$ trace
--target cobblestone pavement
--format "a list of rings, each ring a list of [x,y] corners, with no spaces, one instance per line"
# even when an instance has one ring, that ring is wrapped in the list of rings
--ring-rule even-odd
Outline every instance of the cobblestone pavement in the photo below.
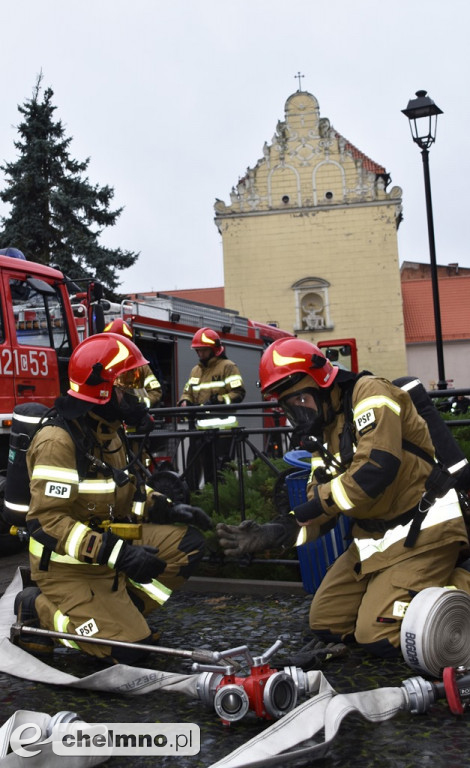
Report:
[[[112,757],[106,764],[113,768],[149,766],[164,768],[205,768],[251,738],[269,724],[251,714],[228,727],[223,725],[215,712],[203,710],[201,703],[181,694],[163,693],[125,698],[121,696],[56,687],[43,683],[35,683],[0,674],[0,725],[18,709],[31,709],[52,714],[61,710],[74,710],[87,722],[177,722],[198,723],[201,729],[201,751],[197,757]],[[220,650],[246,644],[255,656],[265,651],[281,633],[290,633],[286,651],[300,647],[306,626],[310,597],[296,590],[292,593],[248,595],[211,591],[205,593],[186,591],[173,595],[165,608],[153,614],[151,624],[162,632],[160,644],[177,648]],[[470,766],[470,716],[453,717],[445,701],[438,701],[426,715],[399,714],[392,720],[378,724],[368,723],[357,715],[351,715],[345,720],[327,757],[305,764],[322,768],[454,768]],[[360,653],[353,645],[347,657],[325,663],[323,672],[337,692],[345,693],[386,686],[399,686],[403,680],[416,674],[401,661],[380,661]],[[71,674],[82,677],[100,669],[99,663],[79,653],[60,649],[54,653],[54,665]],[[178,672],[190,672],[190,664],[187,660],[154,654],[146,667]],[[3,591],[8,574],[0,561]],[[270,662],[276,667],[277,654]]]

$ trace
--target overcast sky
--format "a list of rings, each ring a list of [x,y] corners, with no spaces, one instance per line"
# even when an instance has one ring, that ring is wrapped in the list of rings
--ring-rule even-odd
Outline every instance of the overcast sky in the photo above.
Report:
[[[223,285],[222,242],[213,220],[215,198],[229,202],[230,189],[261,156],[264,141],[270,142],[288,96],[297,89],[296,72],[303,73],[302,86],[318,99],[321,112],[341,134],[390,173],[393,185],[403,188],[404,219],[399,230],[400,260],[430,261],[421,152],[411,139],[407,120],[401,112],[417,89],[425,89],[444,113],[438,121],[437,141],[430,151],[430,162],[437,261],[470,267],[468,236],[470,159],[469,142],[469,50],[470,3],[466,0],[288,0],[17,0],[1,3],[1,82],[0,162],[15,160],[16,129],[21,117],[16,107],[30,97],[40,70],[44,85],[53,89],[56,114],[73,140],[69,152],[75,160],[90,158],[88,177],[91,183],[114,187],[116,206],[125,206],[118,223],[103,236],[103,244],[141,252],[137,265],[122,273],[121,291],[166,290]]]

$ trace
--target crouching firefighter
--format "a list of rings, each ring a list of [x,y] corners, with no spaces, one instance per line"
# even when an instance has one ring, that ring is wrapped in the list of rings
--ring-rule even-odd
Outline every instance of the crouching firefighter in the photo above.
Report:
[[[80,636],[86,635],[132,643],[152,643],[152,635],[145,616],[166,602],[173,590],[180,587],[193,571],[203,554],[203,537],[198,528],[175,521],[192,522],[200,528],[211,527],[210,519],[199,508],[175,504],[150,488],[139,486],[128,459],[123,421],[145,429],[145,420],[150,418],[145,407],[134,398],[135,412],[122,396],[122,390],[113,386],[117,377],[147,362],[133,341],[116,334],[104,333],[86,339],[73,351],[69,364],[70,387],[66,395],[56,400],[53,417],[36,431],[26,456],[30,482],[30,501],[26,521],[29,538],[31,576],[33,583],[16,596],[15,612],[20,623],[77,635],[77,641],[63,640],[63,644],[99,657],[111,657],[116,662],[130,664],[142,661],[139,649],[80,643]],[[51,639],[23,634],[21,643],[27,650],[48,652],[53,650]]]
[[[310,628],[323,642],[346,642],[354,640],[373,654],[384,657],[399,655],[401,620],[412,597],[425,587],[453,585],[470,593],[470,572],[455,566],[468,543],[466,530],[456,492],[443,471],[443,483],[438,483],[433,443],[426,422],[418,413],[409,394],[387,380],[368,373],[353,374],[333,366],[319,348],[309,342],[297,339],[280,339],[266,349],[260,362],[260,384],[264,395],[274,395],[299,434],[303,434],[303,446],[312,452],[312,468],[307,487],[307,502],[298,506],[281,521],[259,525],[250,520],[238,526],[217,525],[217,531],[225,554],[236,555],[296,540],[300,543],[316,539],[330,530],[342,514],[352,518],[352,542],[327,572],[313,598],[309,618]]]

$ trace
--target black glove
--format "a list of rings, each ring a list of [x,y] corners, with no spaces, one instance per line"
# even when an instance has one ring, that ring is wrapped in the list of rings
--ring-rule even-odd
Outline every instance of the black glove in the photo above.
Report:
[[[134,427],[137,432],[148,434],[154,427],[155,423],[153,418],[149,413],[146,404],[138,399],[133,393],[123,389],[119,389],[119,393],[116,393],[116,398],[118,402],[118,410],[120,418],[130,427]]]
[[[313,498],[302,504],[295,506],[294,509],[295,517],[297,521],[304,523],[326,514],[321,503],[318,491],[318,485],[313,488],[314,493]]]
[[[106,565],[119,571],[123,571],[130,579],[140,583],[147,583],[158,577],[166,568],[166,562],[156,557],[158,549],[153,547],[143,546],[135,546],[108,531],[103,536],[102,545],[99,551],[97,560],[99,564]]]
[[[174,521],[178,521],[193,525],[198,528],[205,531],[210,530],[213,526],[213,522],[209,515],[201,508],[181,503],[173,505],[173,512],[172,512]]]
[[[238,526],[219,523],[216,527],[217,536],[225,555],[229,557],[238,557],[246,554],[250,554],[272,548],[289,547],[294,545],[299,531],[300,530],[293,515],[281,515],[270,523],[260,524],[252,520],[245,520]]]
[[[218,405],[222,404],[219,400],[217,394],[212,394],[209,399],[202,404],[203,406]]]
[[[185,504],[175,504],[169,499],[161,494],[154,494],[152,497],[152,502],[148,512],[149,518],[152,523],[161,524],[172,524],[179,522],[195,526],[203,530],[208,530],[212,528],[213,524],[211,519],[201,508],[192,506]]]

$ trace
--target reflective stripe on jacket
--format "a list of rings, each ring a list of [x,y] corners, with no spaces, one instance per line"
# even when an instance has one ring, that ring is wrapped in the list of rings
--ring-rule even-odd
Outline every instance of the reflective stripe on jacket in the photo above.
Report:
[[[207,366],[197,364],[192,370],[179,401],[186,400],[195,405],[201,405],[210,400],[212,395],[217,396],[217,401],[221,404],[226,404],[242,402],[245,396],[245,391],[241,374],[236,364],[227,358],[213,357],[208,362]]]
[[[88,524],[91,518],[101,521],[112,519],[125,519],[134,511],[141,511],[143,502],[136,500],[136,487],[132,475],[126,485],[118,486],[108,471],[89,466],[86,476],[80,479],[77,468],[75,444],[66,430],[56,426],[47,426],[36,433],[27,454],[27,462],[30,479],[31,498],[27,518],[31,539],[41,543],[51,552],[60,557],[70,557],[81,562],[95,563],[102,541],[102,534],[91,529]],[[118,470],[127,464],[126,452],[118,432],[103,432],[101,423],[97,422],[97,434],[100,438],[100,444],[93,449],[96,456]]]
[[[403,546],[407,526],[394,526],[394,521],[417,507],[425,489],[425,483],[430,473],[434,450],[426,423],[416,410],[408,394],[387,380],[372,376],[363,376],[356,381],[352,394],[353,426],[355,437],[355,451],[345,471],[334,476],[331,481],[318,484],[312,472],[308,487],[308,497],[317,500],[318,513],[307,530],[308,541],[317,538],[322,528],[342,513],[356,520],[352,533],[356,542],[367,541],[364,546],[358,544],[363,555],[369,553],[361,561],[361,573],[372,572],[409,557],[417,551],[433,549],[455,541],[467,542],[465,526],[460,511],[453,502],[449,519],[439,518],[441,505],[424,521],[416,543],[412,550]],[[340,454],[340,439],[345,423],[345,417],[341,403],[341,389],[336,383],[331,390],[332,405],[337,417],[324,429],[324,442],[331,454]],[[374,534],[360,527],[361,521],[382,521],[396,533]],[[419,448],[418,455],[405,449],[403,444],[411,444]],[[319,459],[314,453],[313,460]]]

